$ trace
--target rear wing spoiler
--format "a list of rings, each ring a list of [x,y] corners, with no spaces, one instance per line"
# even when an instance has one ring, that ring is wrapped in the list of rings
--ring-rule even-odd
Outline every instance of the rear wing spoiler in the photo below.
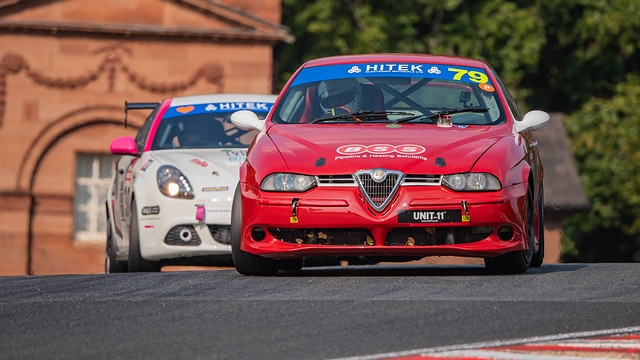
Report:
[[[124,125],[126,129],[127,125],[127,118],[128,110],[152,109],[154,109],[161,103],[157,102],[129,102],[125,101],[125,106],[124,111],[125,109]]]

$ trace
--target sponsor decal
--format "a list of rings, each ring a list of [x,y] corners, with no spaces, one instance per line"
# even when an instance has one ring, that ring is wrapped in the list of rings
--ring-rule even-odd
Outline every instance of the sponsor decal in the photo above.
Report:
[[[176,110],[178,112],[184,114],[188,113],[194,110],[194,106],[186,106],[182,107],[177,107]]]
[[[226,153],[228,157],[227,161],[231,163],[239,163],[239,164],[243,163],[246,159],[247,149],[238,149],[234,150],[221,150]]]
[[[409,144],[398,145],[382,144],[369,145],[351,144],[340,146],[336,150],[339,154],[346,155],[355,155],[364,153],[381,154],[386,154],[394,152],[407,155],[414,155],[422,153],[427,149],[419,145]]]
[[[481,89],[488,91],[492,91],[493,87],[487,74],[484,69],[461,66],[452,67],[448,65],[438,64],[414,63],[365,63],[361,64],[343,64],[304,68],[300,72],[292,82],[290,86],[294,86],[306,83],[343,78],[367,77],[369,78],[394,76],[395,77],[413,77],[452,80],[470,83],[482,84]]]
[[[461,211],[456,209],[457,210],[398,210],[398,223],[457,223],[463,221]]]
[[[441,70],[439,70],[439,68],[435,66],[432,66],[427,72],[430,74],[441,74]]]
[[[192,162],[199,165],[203,167],[207,167],[209,164],[205,161],[198,159],[192,159],[191,162]]]
[[[152,159],[148,159],[145,163],[145,164],[142,165],[141,170],[142,171],[144,172],[149,167],[153,161]]]
[[[231,209],[226,208],[228,209],[212,208],[207,208],[205,209],[206,213],[230,213],[231,211]]]
[[[234,112],[240,110],[248,110],[253,111],[261,115],[265,115],[269,112],[273,105],[273,103],[263,102],[223,102],[219,103],[197,104],[185,106],[170,107],[162,118],[168,118],[180,116],[187,114],[191,115],[195,114],[212,113],[225,113]]]
[[[412,144],[395,145],[385,144],[365,145],[355,144],[339,146],[336,150],[340,155],[334,158],[335,160],[350,159],[373,158],[387,158],[410,159],[428,160],[426,156],[420,155],[427,150],[423,146]]]
[[[424,74],[423,68],[424,64],[403,64],[385,63],[382,64],[369,64],[365,65],[365,74],[378,73],[384,73],[386,74],[397,73]]]
[[[217,187],[203,187],[202,190],[204,192],[213,192],[226,191],[230,190],[228,186],[219,186]]]
[[[478,85],[481,89],[487,92],[491,92],[495,91],[494,87],[488,84],[484,83]]]
[[[152,215],[159,214],[160,210],[159,206],[147,206],[142,208],[142,215]]]

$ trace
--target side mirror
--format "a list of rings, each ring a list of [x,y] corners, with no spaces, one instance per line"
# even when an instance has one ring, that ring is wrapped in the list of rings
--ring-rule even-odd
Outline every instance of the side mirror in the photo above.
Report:
[[[537,130],[545,126],[549,123],[550,119],[550,115],[544,111],[536,110],[532,110],[525,114],[521,121],[516,121],[515,124],[516,131],[519,133],[523,131],[532,131]]]
[[[232,114],[230,118],[231,122],[239,128],[245,130],[251,130],[255,129],[261,131],[265,129],[266,122],[264,120],[260,120],[257,115],[253,112],[248,110],[240,110]]]
[[[137,147],[135,141],[132,137],[128,136],[125,136],[114,139],[111,143],[110,146],[111,153],[118,155],[138,155]]]

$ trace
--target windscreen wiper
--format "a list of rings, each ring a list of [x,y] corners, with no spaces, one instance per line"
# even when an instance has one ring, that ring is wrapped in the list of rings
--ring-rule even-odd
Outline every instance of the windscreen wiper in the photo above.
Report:
[[[445,110],[435,113],[427,115],[421,115],[413,116],[396,120],[395,123],[409,122],[410,121],[419,119],[424,120],[422,119],[432,120],[440,118],[448,115],[460,113],[471,112],[485,112],[489,111],[489,108],[483,107],[470,107],[468,108],[464,108]]]
[[[406,112],[392,111],[361,111],[363,112],[348,113],[330,117],[322,118],[317,119],[311,122],[311,124],[315,123],[333,121],[337,121],[358,122],[369,119],[378,120],[383,120],[387,122],[386,116],[391,115],[413,115],[413,113]]]

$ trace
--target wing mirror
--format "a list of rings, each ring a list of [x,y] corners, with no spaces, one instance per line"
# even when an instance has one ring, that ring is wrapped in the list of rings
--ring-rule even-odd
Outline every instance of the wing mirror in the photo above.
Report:
[[[255,129],[261,131],[265,130],[265,121],[259,119],[257,115],[253,112],[248,110],[240,110],[232,114],[230,118],[231,122],[239,128],[245,130],[251,130]]]
[[[515,122],[515,126],[516,132],[528,131],[532,131],[537,130],[545,126],[549,123],[550,119],[550,115],[546,112],[538,110],[532,110],[525,114],[522,120]]]
[[[111,143],[110,146],[111,153],[118,155],[138,155],[137,147],[135,141],[132,137],[128,136],[125,136],[114,139]]]

